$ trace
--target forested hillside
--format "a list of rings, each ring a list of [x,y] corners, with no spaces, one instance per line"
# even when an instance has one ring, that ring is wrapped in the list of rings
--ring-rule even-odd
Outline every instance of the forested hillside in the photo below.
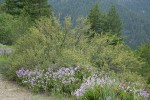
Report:
[[[35,93],[42,93],[50,95],[56,94],[56,96],[61,95],[70,100],[150,100],[150,51],[149,34],[150,30],[149,27],[150,23],[148,19],[148,1],[144,0],[139,2],[135,0],[130,1],[128,0],[104,0],[100,2],[97,0],[51,0],[48,3],[48,0],[5,0],[5,3],[1,0],[0,7],[0,72],[8,79],[16,82],[23,86],[28,88]],[[129,46],[135,47],[143,41],[147,41],[148,43],[143,44],[137,48],[133,49]],[[126,40],[129,45],[126,44],[124,37]],[[140,8],[136,9],[139,5]]]
[[[149,18],[150,14],[150,9],[149,4],[150,6],[150,1],[148,0],[49,0],[49,1],[52,5],[52,7],[54,11],[57,16],[60,16],[61,22],[65,16],[71,16],[74,23],[77,18],[81,16],[87,16],[89,12],[89,11],[94,4],[98,2],[98,3],[100,6],[101,13],[103,11],[107,11],[110,7],[112,4],[116,6],[116,8],[119,13],[122,20],[123,25],[122,26],[122,35],[125,36],[126,40],[126,41],[131,47],[135,47],[145,41],[145,42],[149,42],[150,40],[150,22]]]

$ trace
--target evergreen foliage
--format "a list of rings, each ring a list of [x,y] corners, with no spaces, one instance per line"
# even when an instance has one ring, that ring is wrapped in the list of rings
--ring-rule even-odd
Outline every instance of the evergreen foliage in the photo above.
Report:
[[[19,15],[23,14],[25,15],[27,14],[31,16],[31,18],[39,18],[41,16],[46,16],[48,17],[52,15],[52,11],[51,10],[50,5],[49,5],[47,0],[6,0],[6,12],[13,15]]]
[[[112,5],[107,15],[108,19],[107,18],[108,22],[107,20],[107,25],[105,26],[109,27],[107,29],[113,33],[115,34],[116,33],[120,34],[121,32],[121,20],[118,13],[117,13],[116,9],[114,5]]]
[[[88,76],[89,72],[95,76],[96,74],[98,75],[116,77],[126,82],[131,81],[135,82],[137,81],[141,81],[144,83],[143,77],[147,80],[148,85],[150,83],[150,79],[149,75],[150,69],[150,44],[144,45],[138,48],[136,52],[134,51],[124,43],[123,39],[118,37],[121,32],[121,27],[122,23],[120,19],[119,15],[116,10],[115,6],[112,6],[108,12],[100,12],[98,4],[94,5],[86,18],[78,18],[75,26],[72,21],[71,17],[65,17],[63,21],[58,19],[52,15],[52,12],[47,0],[6,0],[6,5],[1,3],[0,8],[0,44],[10,45],[14,44],[14,48],[13,52],[9,57],[7,62],[3,64],[5,67],[3,72],[9,79],[13,80],[22,81],[21,77],[16,75],[16,71],[22,75],[24,75],[25,71],[30,72],[36,73],[38,68],[44,76],[40,80],[44,82],[48,90],[52,88],[56,89],[58,88],[62,92],[71,94],[72,90],[75,90]],[[50,81],[49,79],[50,84],[48,84],[44,81],[47,74],[44,70],[48,68],[53,69],[52,73],[58,71],[58,75],[62,74],[59,69],[65,70],[64,69],[72,68],[80,68],[76,66],[81,66],[81,69],[76,70],[79,80],[75,80],[79,84],[74,83],[74,87],[71,80],[69,85],[65,87],[63,86],[67,85],[61,83],[63,79]],[[104,90],[108,87],[102,88],[96,87],[98,89],[89,90],[87,93],[87,98],[89,95],[92,99],[97,92],[99,95],[98,99],[103,94],[99,94],[99,90],[101,90],[107,94],[109,92]],[[41,87],[44,83],[40,83],[40,86],[35,87],[35,91],[41,91]],[[70,2],[67,0],[62,0],[61,3]],[[2,45],[0,48],[1,51],[4,46]],[[123,97],[126,98],[123,94],[119,94]],[[34,74],[31,78],[35,78]],[[94,91],[94,95],[90,93]],[[26,78],[23,76],[24,79],[27,79],[28,75]],[[7,13],[4,12],[4,8],[5,10]],[[94,71],[98,71],[94,73]],[[56,87],[56,83],[58,83]]]
[[[150,6],[150,0],[74,0],[49,0],[49,1],[52,5],[52,7],[55,13],[55,15],[60,17],[61,21],[62,22],[65,16],[71,16],[74,23],[75,25],[75,21],[78,17],[83,16],[87,16],[89,11],[96,2],[101,7],[100,12],[101,13],[103,12],[101,11],[108,12],[112,4],[115,5],[116,9],[119,14],[120,18],[122,22],[121,33],[121,35],[126,37],[125,42],[126,40],[126,43],[133,48],[134,48],[141,44],[141,42],[149,42],[150,40],[150,27],[149,29],[150,23],[149,17],[150,15],[150,9],[149,4]]]
[[[148,84],[150,84],[150,44],[149,43],[145,43],[147,44],[144,44],[138,48],[137,53],[137,54],[141,56],[141,59],[142,57],[145,62],[145,64],[142,68],[142,70],[140,70],[141,75],[147,79]]]
[[[92,9],[91,9],[89,14],[88,17],[89,21],[91,24],[91,30],[95,31],[97,33],[101,33],[102,31],[102,27],[100,23],[101,23],[100,20],[101,14],[99,10],[99,5],[97,4],[95,5],[94,5]]]
[[[99,7],[99,5],[97,4],[95,5],[94,5],[92,9],[91,9],[89,14],[88,17],[89,21],[91,24],[91,30],[97,32],[95,33],[103,34],[101,33],[111,32],[113,34],[120,34],[121,30],[121,21],[119,17],[119,15],[116,10],[115,7],[116,6],[112,6],[109,11],[108,14],[100,12]]]
[[[28,16],[24,17],[25,16],[15,17],[9,14],[5,13],[1,13],[0,16],[0,42],[1,44],[10,45],[14,44],[16,40],[24,35],[28,29],[32,24],[29,17]]]
[[[52,12],[47,0],[13,0],[6,0],[5,3],[1,4],[0,5],[0,39],[0,43],[8,45],[10,45],[14,44],[16,40],[24,35],[30,26],[32,26],[32,25],[35,20],[35,19],[39,18],[43,16],[47,17],[51,17],[52,16]]]

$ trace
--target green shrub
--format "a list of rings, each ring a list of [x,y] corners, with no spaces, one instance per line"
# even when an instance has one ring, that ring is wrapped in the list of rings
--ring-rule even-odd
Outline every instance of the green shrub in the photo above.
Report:
[[[146,84],[146,82],[142,76],[138,73],[127,71],[129,72],[124,72],[116,75],[116,77],[117,77],[122,80],[125,80],[129,82],[134,82],[138,81],[143,83]]]
[[[146,83],[150,84],[150,77],[149,76],[147,80],[149,81]]]
[[[115,95],[114,91],[111,90],[110,87],[106,86],[105,87],[101,87],[97,85],[95,85],[94,88],[89,88],[84,95],[84,97],[81,97],[80,100],[115,100]]]
[[[135,55],[133,51],[127,46],[123,43],[118,43],[115,45],[111,45],[113,41],[117,38],[115,35],[111,35],[107,34],[109,35],[102,35],[94,37],[89,45],[91,45],[91,48],[89,49],[92,54],[90,55],[91,59],[92,66],[94,66],[100,68],[102,70],[107,71],[105,72],[114,71],[116,73],[120,73],[125,72],[129,70],[133,72],[139,71],[137,70],[140,69],[143,64],[143,63],[139,58],[139,57]]]
[[[145,63],[142,67],[142,70],[139,70],[139,73],[146,79],[148,84],[150,84],[150,44],[148,43],[146,44],[144,44],[139,47],[136,51],[137,55],[138,55],[142,58]]]
[[[129,82],[129,84],[125,82],[121,83],[116,82],[112,83],[109,83],[109,81],[105,83],[105,81],[103,84],[103,80],[100,84],[101,85],[95,84],[95,85],[90,87],[86,89],[84,94],[83,96],[79,96],[78,99],[79,100],[117,100],[115,99],[122,100],[144,100],[149,97],[147,96],[149,95],[146,91],[145,93],[146,95],[141,94],[145,92],[143,91],[140,90],[141,89],[141,88],[142,87],[138,88],[137,89],[138,85],[133,85],[133,88],[132,85],[134,83]],[[135,91],[139,91],[139,89],[140,91],[140,93],[139,93]],[[87,84],[91,84],[89,83],[91,82],[87,83]],[[81,90],[80,92],[82,92]],[[121,85],[118,85],[119,84]]]
[[[25,34],[25,30],[26,32],[27,30],[30,26],[31,22],[29,21],[29,17],[21,17],[23,16],[17,17],[4,13],[1,13],[0,16],[0,43],[3,44],[11,45],[15,43],[16,40],[24,34]]]
[[[136,72],[143,65],[142,61],[140,61],[139,57],[135,55],[133,51],[127,47],[124,43],[118,41],[114,46],[112,43],[119,38],[115,35],[114,35],[107,33],[108,34],[95,35],[95,37],[89,39],[87,35],[84,33],[89,32],[90,24],[88,24],[86,19],[82,18],[78,19],[77,21],[78,25],[74,27],[76,28],[72,28],[71,20],[70,16],[65,19],[63,27],[62,26],[59,21],[55,18],[51,18],[51,19],[43,17],[36,21],[36,22],[34,26],[30,28],[26,35],[21,37],[17,42],[15,46],[15,51],[11,58],[10,63],[11,61],[10,67],[8,70],[8,77],[14,77],[15,80],[15,71],[23,67],[33,69],[36,67],[44,68],[53,65],[59,67],[78,66],[88,66],[97,68],[102,71],[108,73],[112,71],[115,73],[121,73],[130,71],[132,72]]]
[[[21,68],[22,67],[33,69],[36,67],[47,67],[53,64],[57,65],[59,67],[66,66],[66,67],[70,66],[85,65],[89,65],[90,61],[86,57],[86,52],[85,52],[83,47],[87,45],[86,40],[87,39],[82,39],[85,37],[84,34],[88,29],[88,24],[86,25],[85,19],[82,19],[78,20],[78,24],[76,28],[72,29],[70,28],[71,26],[70,17],[66,18],[64,23],[64,27],[61,27],[60,23],[59,22],[56,18],[51,19],[45,18],[44,17],[36,21],[36,22],[34,27],[30,28],[30,29],[26,35],[20,38],[17,42],[15,47],[15,51],[11,58],[10,62],[11,62],[10,66],[11,66],[8,70],[8,77],[10,74],[10,77],[14,76],[15,79],[15,71]]]
[[[8,57],[5,55],[0,55],[0,74],[5,74],[8,68]]]

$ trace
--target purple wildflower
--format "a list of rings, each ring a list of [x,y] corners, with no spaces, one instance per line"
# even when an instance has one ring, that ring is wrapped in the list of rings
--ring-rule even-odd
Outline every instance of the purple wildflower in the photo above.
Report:
[[[149,97],[149,93],[146,92],[148,91],[143,91],[139,94],[144,97]]]

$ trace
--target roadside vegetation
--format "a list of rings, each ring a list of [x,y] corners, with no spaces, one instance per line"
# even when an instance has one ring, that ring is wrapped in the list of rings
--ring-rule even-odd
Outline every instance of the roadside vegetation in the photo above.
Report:
[[[113,100],[117,99],[122,100],[145,100],[149,98],[149,86],[150,82],[149,77],[149,48],[149,44],[140,47],[136,50],[132,50],[129,46],[125,44],[124,39],[120,37],[121,31],[121,21],[117,12],[116,11],[113,5],[108,13],[109,14],[99,12],[99,6],[95,5],[90,11],[88,18],[78,18],[76,22],[76,26],[73,26],[71,19],[71,17],[66,17],[62,24],[59,19],[54,16],[52,11],[49,7],[47,0],[43,0],[42,2],[35,2],[46,6],[39,6],[42,8],[40,9],[31,8],[34,4],[29,5],[31,2],[26,3],[22,2],[16,4],[25,4],[23,5],[18,5],[22,8],[16,8],[19,6],[12,5],[13,0],[6,0],[7,2],[2,5],[8,9],[1,9],[2,13],[0,15],[0,20],[3,24],[0,28],[2,31],[0,34],[0,49],[10,49],[13,51],[10,53],[6,52],[0,54],[0,72],[6,77],[10,80],[15,81],[22,86],[26,87],[34,93],[45,93],[51,95],[59,94],[61,99],[64,98],[75,100]],[[24,16],[25,13],[29,16]],[[39,14],[37,10],[41,12]],[[5,45],[11,45],[9,46],[3,46]]]

